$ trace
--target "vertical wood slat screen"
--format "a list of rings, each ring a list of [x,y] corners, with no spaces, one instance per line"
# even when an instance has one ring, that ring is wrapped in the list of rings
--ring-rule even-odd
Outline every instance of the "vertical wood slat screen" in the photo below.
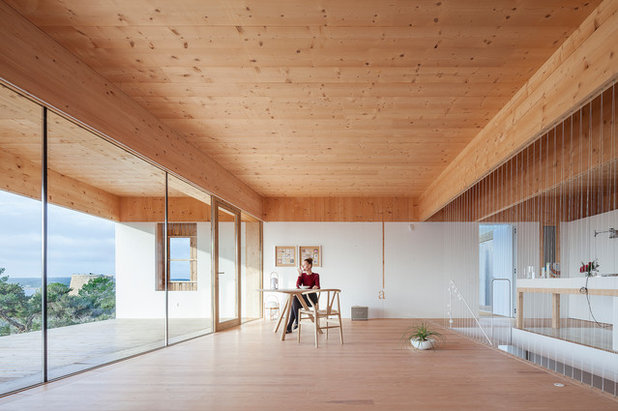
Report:
[[[565,278],[579,278],[578,283],[585,284],[586,276],[580,272],[581,265],[590,261],[599,261],[598,275],[618,274],[618,238],[611,237],[610,229],[618,229],[618,150],[616,142],[616,82],[579,107],[434,215],[428,221],[449,223],[449,234],[444,241],[444,249],[449,251],[445,265],[447,278],[455,283],[463,299],[473,308],[472,313],[456,300],[448,307],[448,316],[454,321],[448,325],[480,341],[485,341],[474,317],[478,318],[496,345],[512,345],[512,318],[496,319],[492,310],[489,319],[482,314],[479,251],[480,228],[508,224],[516,230],[513,263],[516,272],[512,286],[512,300],[517,301],[516,283],[534,271],[536,278],[549,266],[548,277]],[[602,352],[618,354],[617,333],[612,331],[618,319],[611,317],[611,298],[586,294],[569,295],[525,293],[526,308],[523,312],[523,330],[560,340],[591,346]],[[530,359],[546,367],[618,396],[618,371],[593,364],[592,360],[581,360],[570,354],[557,358],[555,352],[538,342],[528,343],[512,350],[523,350]],[[463,244],[476,243],[476,252],[465,252]],[[558,313],[561,320],[556,324],[551,323]]]

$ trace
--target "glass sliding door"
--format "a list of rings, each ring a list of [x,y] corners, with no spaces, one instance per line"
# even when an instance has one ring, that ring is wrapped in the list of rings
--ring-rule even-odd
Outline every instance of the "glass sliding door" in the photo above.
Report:
[[[30,386],[43,381],[43,363],[42,359],[43,341],[41,330],[42,318],[41,288],[42,284],[42,147],[43,135],[42,130],[43,108],[5,87],[0,85],[0,394]]]
[[[165,293],[156,291],[161,274],[156,268],[157,251],[156,236],[158,226],[165,221],[165,173],[85,129],[52,112],[48,118],[48,264],[48,291],[47,296],[48,332],[48,377],[52,379],[165,345]]]
[[[213,203],[213,220],[215,228],[213,235],[215,256],[214,260],[215,294],[215,331],[229,328],[240,324],[240,214],[239,210],[216,199]]]
[[[90,130],[0,85],[0,395],[216,330],[221,330],[261,316],[261,297],[256,290],[261,286],[261,222],[220,201],[118,146]]]
[[[243,212],[241,215],[241,304],[242,309],[241,321],[244,322],[256,319],[262,317],[262,293],[258,291],[262,286],[262,222]]]
[[[513,290],[515,265],[514,253],[515,249],[514,242],[515,230],[511,224],[479,224],[479,302],[481,312],[506,317],[512,317]]]
[[[212,306],[211,210],[211,196],[173,176],[168,176],[168,234],[167,239],[168,253],[168,342],[172,343],[208,333],[213,331]]]

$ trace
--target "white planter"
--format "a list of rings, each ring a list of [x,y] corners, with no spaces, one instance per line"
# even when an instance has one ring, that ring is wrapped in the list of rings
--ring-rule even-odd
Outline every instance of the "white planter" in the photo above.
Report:
[[[412,338],[410,340],[412,346],[417,349],[421,350],[425,350],[433,348],[434,341],[431,339],[425,340],[427,341],[422,341]]]

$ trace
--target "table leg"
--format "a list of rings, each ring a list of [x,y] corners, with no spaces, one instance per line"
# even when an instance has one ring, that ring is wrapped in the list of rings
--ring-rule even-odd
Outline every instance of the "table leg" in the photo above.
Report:
[[[552,295],[552,328],[556,329],[560,328],[560,294],[554,293]]]
[[[283,308],[280,310],[279,317],[277,321],[276,325],[274,329],[274,333],[277,333],[278,330],[287,310],[289,302],[289,298],[286,298],[286,301]]]
[[[285,313],[286,313],[285,318],[285,323],[283,324],[281,337],[281,341],[285,340],[287,325],[289,322],[290,315],[292,307],[292,299],[295,298],[293,294],[289,294],[288,297],[286,304],[286,308]]]
[[[523,329],[523,325],[524,297],[524,293],[522,292],[518,292],[517,295],[517,303],[516,301],[517,307],[516,328],[521,329]]]

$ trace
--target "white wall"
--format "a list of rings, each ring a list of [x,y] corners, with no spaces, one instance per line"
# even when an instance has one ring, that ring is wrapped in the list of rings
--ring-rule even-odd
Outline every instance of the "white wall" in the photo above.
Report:
[[[381,284],[381,240],[381,223],[323,223],[291,222],[270,222],[263,225],[264,239],[264,285],[270,285],[270,275],[274,270],[279,275],[279,288],[294,288],[298,274],[295,267],[275,267],[274,246],[322,245],[322,267],[314,267],[313,271],[320,274],[321,288],[342,288],[341,300],[343,316],[349,317],[351,305],[360,305],[369,306],[370,315],[376,317],[377,312],[381,313],[382,307],[377,297]],[[276,295],[282,305],[284,297]],[[265,295],[264,302],[269,298]]]
[[[564,263],[561,268],[561,277],[582,277],[582,288],[585,284],[585,275],[579,272],[580,264],[595,260],[599,262],[599,275],[618,274],[618,239],[610,239],[608,233],[604,233],[594,236],[594,231],[607,231],[610,227],[618,229],[618,210],[609,212],[566,223],[561,223],[561,259]],[[590,304],[595,318],[600,322],[613,323],[613,306],[614,302],[612,297],[598,296],[590,296]],[[587,320],[593,320],[585,295],[573,295],[568,297],[568,317]]]
[[[391,318],[443,318],[446,313],[448,282],[446,259],[453,256],[450,250],[445,249],[445,236],[449,234],[448,223],[385,223],[385,240],[386,298],[383,305],[383,316]]]
[[[444,238],[443,243],[445,244],[440,251],[440,259],[444,261],[444,269],[449,282],[453,287],[453,298],[446,296],[452,304],[451,309],[444,314],[455,319],[470,319],[479,315],[479,295],[479,224],[472,222],[459,222],[455,223],[440,223]],[[459,295],[463,296],[461,301]]]
[[[342,315],[349,318],[351,305],[369,306],[369,318],[399,318],[444,317],[446,311],[448,279],[445,261],[448,257],[457,258],[467,254],[464,250],[474,253],[478,246],[478,232],[475,241],[461,241],[458,246],[459,250],[445,250],[444,237],[453,231],[449,223],[385,223],[385,234],[384,290],[382,287],[382,223],[367,223],[277,222],[264,223],[264,284],[270,284],[270,275],[272,271],[278,272],[281,289],[294,287],[297,276],[296,268],[274,267],[274,246],[322,245],[323,267],[314,267],[314,271],[320,274],[321,288],[341,288]],[[383,289],[385,299],[380,299],[379,294]],[[475,253],[473,259],[479,260]]]
[[[116,239],[116,318],[165,318],[165,292],[156,290],[155,265],[155,223],[116,223],[115,235]],[[210,223],[198,223],[197,228],[198,236],[197,240],[198,256],[198,291],[179,291],[169,292],[169,318],[211,318],[211,261],[210,254],[211,246]]]
[[[618,209],[610,212],[601,214],[571,222],[561,224],[561,261],[564,261],[561,276],[566,277],[585,277],[579,270],[582,263],[597,259],[599,263],[599,274],[618,274],[618,239],[610,239],[608,233],[604,233],[594,236],[594,231],[607,231],[609,227],[618,229]]]

